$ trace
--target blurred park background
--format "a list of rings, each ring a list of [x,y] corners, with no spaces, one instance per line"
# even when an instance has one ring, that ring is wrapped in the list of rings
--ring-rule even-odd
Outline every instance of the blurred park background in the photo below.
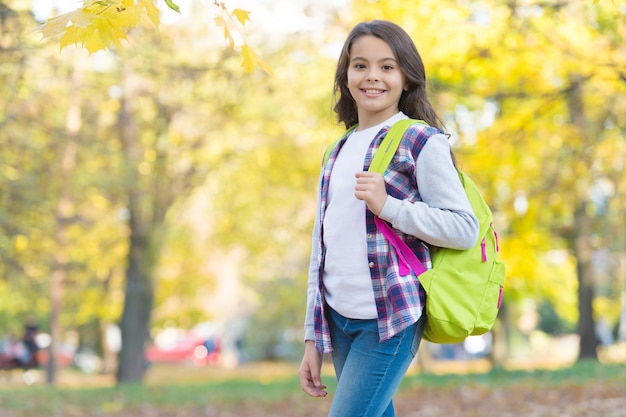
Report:
[[[433,103],[449,129],[459,165],[479,184],[493,210],[507,272],[503,307],[495,331],[454,346],[422,345],[415,369],[444,373],[494,369],[558,369],[587,359],[601,364],[626,363],[626,6],[622,1],[598,0],[379,0],[226,0],[225,7],[251,12],[241,36],[272,71],[244,69],[240,51],[231,49],[215,19],[220,6],[209,0],[179,0],[180,14],[155,0],[161,11],[159,30],[147,25],[132,29],[122,45],[91,54],[78,46],[60,48],[58,39],[42,39],[36,28],[50,17],[82,6],[78,1],[0,0],[0,337],[4,349],[21,338],[27,321],[36,326],[40,370],[32,382],[60,385],[67,369],[109,385],[150,380],[164,367],[230,372],[266,362],[295,371],[302,351],[306,277],[318,174],[323,150],[342,131],[332,112],[332,83],[338,51],[350,29],[359,21],[380,18],[396,21],[411,34],[425,62]]]

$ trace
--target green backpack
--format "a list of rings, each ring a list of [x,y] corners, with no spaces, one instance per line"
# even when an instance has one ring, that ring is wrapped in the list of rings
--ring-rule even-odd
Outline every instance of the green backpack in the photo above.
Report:
[[[480,335],[489,331],[494,325],[502,300],[505,275],[505,266],[497,257],[499,250],[497,234],[493,226],[493,214],[474,182],[466,174],[459,170],[459,177],[480,225],[479,237],[473,248],[466,250],[458,250],[447,248],[431,248],[432,269],[427,270],[408,246],[404,243],[387,223],[376,216],[375,220],[377,226],[395,248],[399,258],[401,274],[409,274],[408,267],[417,275],[427,294],[426,307],[427,322],[424,331],[423,338],[434,343],[448,344],[461,342],[471,335]],[[406,129],[411,125],[417,123],[427,124],[420,120],[404,119],[395,123],[386,135],[374,156],[369,171],[384,173],[395,153]],[[327,151],[325,162],[331,152]],[[337,145],[332,145],[330,151]]]

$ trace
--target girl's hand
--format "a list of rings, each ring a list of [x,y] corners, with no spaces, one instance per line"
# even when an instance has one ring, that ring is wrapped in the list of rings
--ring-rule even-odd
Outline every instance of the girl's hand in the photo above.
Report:
[[[365,201],[369,210],[378,216],[382,210],[387,198],[387,194],[383,177],[380,173],[364,171],[366,172],[357,172],[356,175],[357,180],[355,190],[355,196],[357,199]]]
[[[326,386],[322,384],[321,377],[322,355],[315,348],[315,342],[308,340],[305,343],[305,351],[299,371],[300,384],[304,392],[313,397],[326,397],[327,395]]]

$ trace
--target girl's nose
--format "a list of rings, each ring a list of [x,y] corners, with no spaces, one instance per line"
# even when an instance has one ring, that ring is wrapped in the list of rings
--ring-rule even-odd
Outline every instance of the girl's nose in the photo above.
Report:
[[[370,72],[366,78],[368,82],[375,82],[379,81],[379,79],[376,73]]]

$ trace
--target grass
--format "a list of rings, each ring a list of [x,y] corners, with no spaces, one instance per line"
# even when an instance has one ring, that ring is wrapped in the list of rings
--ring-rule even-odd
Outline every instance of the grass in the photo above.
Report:
[[[10,410],[21,416],[31,416],[81,415],[80,410],[98,411],[103,414],[140,407],[147,404],[159,407],[203,406],[207,404],[228,405],[246,401],[253,401],[260,404],[275,402],[300,392],[297,376],[297,368],[283,364],[256,364],[232,370],[223,370],[209,367],[201,368],[165,366],[149,370],[144,384],[131,384],[100,386],[81,385],[76,379],[81,377],[77,372],[65,371],[64,382],[70,386],[50,387],[42,383],[30,386],[12,384],[5,386],[0,381],[0,415],[5,416],[4,412]]]
[[[119,386],[82,387],[76,386],[55,388],[40,384],[27,387],[4,386],[0,381],[0,414],[12,416],[80,416],[86,410],[102,415],[149,405],[166,409],[180,407],[202,407],[208,404],[231,406],[238,403],[251,402],[270,404],[291,397],[302,395],[297,378],[297,364],[255,364],[233,370],[221,370],[213,368],[183,368],[161,367],[150,371],[144,384],[127,384]],[[626,387],[626,364],[602,364],[595,361],[577,363],[571,367],[553,370],[511,371],[499,369],[478,373],[436,375],[424,373],[410,373],[404,380],[401,391],[428,389],[454,389],[464,386],[502,387],[529,386],[561,386],[584,385],[601,383]],[[331,371],[326,369],[324,381],[332,392],[335,382]]]
[[[463,374],[450,374],[440,375],[424,373],[413,375],[408,375],[403,382],[402,388],[418,388],[422,387],[435,388],[456,388],[469,385],[480,385],[492,388],[501,387],[526,385],[541,386],[564,386],[594,384],[599,382],[605,384],[614,384],[626,387],[626,364],[604,364],[590,360],[577,362],[571,366],[552,370],[546,369],[520,370],[508,370],[500,368],[493,369],[487,372]]]

